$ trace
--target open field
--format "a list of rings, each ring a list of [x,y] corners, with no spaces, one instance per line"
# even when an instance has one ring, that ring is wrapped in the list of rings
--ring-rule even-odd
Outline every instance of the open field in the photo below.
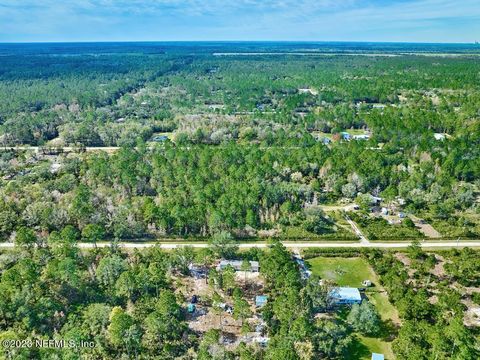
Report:
[[[366,337],[361,335],[357,335],[358,340],[352,348],[353,354],[352,360],[353,359],[370,360],[372,352],[384,354],[386,360],[390,360],[395,359],[394,355],[391,348],[391,343],[378,338]]]
[[[358,287],[362,287],[362,281],[368,279],[372,279],[376,276],[373,271],[363,259],[359,258],[333,258],[319,257],[306,261],[311,267],[312,273],[321,277],[321,278],[333,280],[340,286]]]

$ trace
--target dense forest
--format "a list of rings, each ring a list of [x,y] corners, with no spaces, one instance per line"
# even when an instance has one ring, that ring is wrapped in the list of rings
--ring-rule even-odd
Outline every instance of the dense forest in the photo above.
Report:
[[[363,48],[353,56],[316,53],[301,56],[285,44],[290,53],[277,55],[241,54],[251,48],[215,45],[200,47],[195,53],[189,45],[114,47],[110,51],[87,47],[60,47],[47,54],[33,48],[4,50],[0,80],[0,139],[5,148],[1,155],[0,236],[6,241],[19,226],[28,226],[46,234],[72,224],[81,232],[86,225],[100,226],[105,237],[122,239],[164,236],[209,236],[222,229],[240,236],[254,236],[264,230],[295,238],[317,237],[347,239],[353,235],[315,205],[349,200],[364,204],[363,210],[369,212],[368,195],[380,196],[387,205],[401,198],[403,209],[430,222],[445,238],[478,238],[480,234],[478,207],[480,169],[479,64],[476,53],[441,56],[401,55],[386,47],[384,56],[370,56]],[[373,238],[419,237],[418,232],[388,226],[364,213],[363,225]],[[80,152],[91,147],[105,147],[105,152]],[[64,147],[78,149],[77,153],[60,153]],[[361,140],[350,140],[355,135],[366,136]]]
[[[30,230],[24,229],[18,233],[22,243],[14,250],[2,253],[0,259],[2,269],[0,288],[1,341],[20,341],[23,345],[3,346],[0,351],[6,359],[38,359],[188,359],[295,360],[324,358],[333,359],[354,359],[354,344],[358,334],[378,334],[387,324],[382,324],[376,311],[366,299],[361,306],[335,316],[329,308],[328,294],[334,284],[320,281],[317,276],[304,280],[289,251],[279,242],[272,243],[266,252],[256,249],[239,253],[229,237],[217,236],[209,248],[196,251],[188,247],[166,252],[156,247],[128,253],[115,247],[85,251],[80,251],[76,245],[80,235],[69,225],[61,232],[53,232],[44,243]],[[362,256],[369,261],[380,275],[392,301],[398,307],[403,323],[392,345],[398,359],[475,359],[479,357],[478,331],[465,327],[463,320],[466,298],[480,303],[479,293],[472,290],[479,285],[478,253],[469,249],[444,252],[440,255],[424,252],[414,242],[405,254],[374,250],[364,251]],[[245,320],[254,319],[248,301],[251,293],[247,282],[238,281],[232,268],[219,272],[212,267],[206,280],[198,280],[207,285],[212,295],[201,297],[201,302],[210,308],[214,318],[220,317],[219,327],[213,326],[201,336],[188,325],[193,321],[186,309],[190,297],[185,294],[190,264],[208,267],[224,257],[260,261],[260,271],[264,281],[263,291],[270,299],[264,308],[255,311],[263,318],[262,333],[269,338],[268,345],[241,342],[233,349],[225,339],[228,333],[222,326],[222,302],[233,303],[233,315],[241,334],[252,332],[251,325]],[[76,345],[63,348],[31,346],[28,342],[42,339],[60,339]],[[444,274],[435,276],[430,272],[440,259],[448,259]],[[327,256],[359,256],[345,251]],[[399,259],[411,261],[409,272]],[[462,287],[471,290],[463,295]],[[331,315],[322,318],[319,314]]]
[[[281,240],[357,242],[360,233],[368,241],[413,241],[406,252],[372,250],[323,252],[321,256],[356,257],[369,264],[385,289],[386,302],[398,309],[399,325],[389,331],[391,346],[397,359],[477,359],[480,351],[477,327],[463,321],[466,311],[480,305],[478,253],[471,249],[424,252],[419,243],[433,237],[439,241],[480,240],[480,50],[474,45],[209,43],[123,43],[119,44],[0,44],[0,242],[6,247],[0,251],[0,340],[65,339],[85,346],[68,348],[0,347],[0,355],[7,359],[293,359],[350,359],[361,336],[381,336],[386,326],[371,301],[339,311],[329,304],[329,294],[338,284],[306,275]],[[120,244],[166,241],[207,243],[207,248],[180,247],[169,252],[156,247],[126,251]],[[238,242],[265,241],[269,248],[238,251]],[[220,259],[238,259],[245,277],[232,267],[217,269]],[[209,328],[197,329],[195,316],[212,316]],[[251,282],[247,275],[250,262],[259,262],[260,271]],[[255,296],[263,293],[269,299],[261,309],[255,305]],[[192,282],[204,292],[199,301],[191,290]],[[245,341],[253,331],[260,342]],[[197,267],[205,276],[195,280]],[[233,331],[222,327],[227,318]]]

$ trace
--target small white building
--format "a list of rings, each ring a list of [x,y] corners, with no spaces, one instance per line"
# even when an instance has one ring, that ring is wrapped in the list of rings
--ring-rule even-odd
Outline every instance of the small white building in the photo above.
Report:
[[[383,201],[383,198],[376,196],[371,195],[371,200],[373,204],[378,205]]]
[[[362,284],[364,287],[368,287],[372,286],[372,284],[371,280],[367,280],[369,279],[365,280],[362,282]]]
[[[318,91],[310,88],[299,88],[298,91],[298,93],[303,94],[310,94],[316,96],[314,95],[318,95]]]
[[[354,135],[352,136],[354,140],[366,140],[370,139],[370,135],[368,134],[357,134],[359,135]]]

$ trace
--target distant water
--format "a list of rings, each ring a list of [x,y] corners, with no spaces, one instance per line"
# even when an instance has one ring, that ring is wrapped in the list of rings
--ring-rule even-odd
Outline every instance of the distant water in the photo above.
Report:
[[[114,54],[134,53],[143,54],[185,53],[193,54],[224,53],[232,52],[239,53],[273,53],[277,52],[284,53],[388,53],[434,53],[457,54],[480,53],[480,44],[445,44],[423,43],[392,43],[350,42],[93,42],[91,43],[0,43],[0,55],[4,56],[13,55],[39,55],[62,56]]]

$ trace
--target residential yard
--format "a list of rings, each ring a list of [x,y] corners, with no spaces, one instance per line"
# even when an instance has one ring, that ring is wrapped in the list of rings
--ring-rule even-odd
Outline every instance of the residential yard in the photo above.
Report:
[[[390,342],[383,341],[382,339],[376,338],[367,337],[358,335],[358,343],[367,349],[367,353],[363,352],[357,355],[361,355],[355,359],[370,360],[371,358],[371,353],[373,352],[380,353],[385,355],[385,359],[395,359],[394,355],[392,351]]]
[[[373,271],[363,259],[359,258],[341,258],[318,257],[306,261],[311,265],[311,269],[314,274],[326,279],[334,280],[337,284],[341,286],[362,287],[362,281],[368,279],[373,280],[377,278]]]
[[[374,286],[366,290],[366,295],[371,303],[375,306],[381,317],[383,322],[383,329],[381,334],[377,337],[367,337],[357,334],[357,338],[351,348],[352,359],[370,359],[372,352],[383,353],[387,359],[393,359],[394,355],[391,349],[391,344],[397,327],[400,323],[398,313],[394,306],[389,302],[387,294],[385,290],[380,284],[377,276],[369,265],[364,259],[357,257],[352,258],[330,257],[317,257],[307,261],[313,274],[317,275],[324,279],[329,279],[335,281],[339,286],[359,287],[363,287],[362,282],[367,279],[372,281]]]

